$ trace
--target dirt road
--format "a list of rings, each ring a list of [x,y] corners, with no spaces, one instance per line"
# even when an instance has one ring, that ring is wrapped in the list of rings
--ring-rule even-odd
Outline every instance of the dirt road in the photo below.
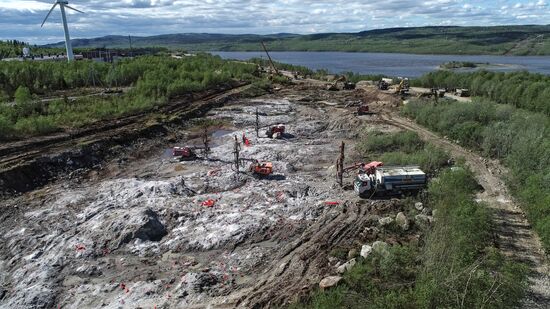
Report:
[[[503,180],[507,173],[506,169],[496,161],[486,159],[454,143],[407,119],[395,115],[385,114],[381,117],[389,123],[418,133],[423,139],[448,151],[456,158],[463,157],[467,164],[474,172],[478,181],[485,191],[477,197],[486,203],[492,208],[495,219],[495,233],[497,237],[497,245],[504,254],[530,266],[533,270],[529,277],[530,283],[528,294],[523,303],[522,308],[550,308],[550,266],[542,248],[542,243],[529,224],[524,213],[512,198]]]

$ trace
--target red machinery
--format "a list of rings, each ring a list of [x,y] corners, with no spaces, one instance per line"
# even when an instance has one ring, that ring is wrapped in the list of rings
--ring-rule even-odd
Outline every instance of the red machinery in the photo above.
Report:
[[[271,175],[273,172],[273,166],[271,162],[260,162],[256,161],[251,164],[250,169],[254,174],[265,177]]]
[[[188,147],[174,147],[173,150],[173,156],[176,157],[180,157],[181,160],[193,160],[197,157],[195,152],[192,148]]]
[[[249,167],[249,171],[255,175],[258,176],[262,177],[266,177],[272,174],[273,172],[273,166],[272,162],[261,162],[255,159],[251,159],[241,158],[241,162],[246,161],[250,161],[251,163]]]
[[[347,167],[343,170],[346,171],[350,171],[355,169],[360,168],[359,172],[363,172],[369,175],[371,175],[375,173],[377,167],[380,167],[384,165],[383,162],[375,161],[372,162],[368,163],[357,163],[352,166]]]
[[[278,125],[270,127],[266,132],[266,135],[270,138],[282,138],[285,132],[285,125],[281,124],[278,124]]]
[[[374,161],[367,164],[361,164],[361,168],[365,171],[364,172],[370,175],[374,174],[376,170],[376,168],[380,167],[384,165],[382,162]]]
[[[362,104],[364,105],[360,105],[357,109],[357,114],[359,115],[363,115],[370,114],[370,110],[368,105],[366,104]]]

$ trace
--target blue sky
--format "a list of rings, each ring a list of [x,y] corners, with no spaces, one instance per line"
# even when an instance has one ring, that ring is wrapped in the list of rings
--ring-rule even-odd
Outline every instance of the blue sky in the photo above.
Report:
[[[139,36],[172,33],[197,32],[241,34],[246,33],[266,34],[286,32],[302,34],[324,32],[352,32],[380,28],[437,25],[492,25],[515,24],[550,24],[550,11],[546,0],[511,1],[507,0],[477,1],[461,0],[374,0],[365,1],[345,0],[341,1],[305,0],[254,0],[250,1],[232,0],[205,1],[187,0],[69,0],[71,5],[87,14],[72,12],[68,16],[72,38],[87,38],[114,34]],[[37,44],[58,42],[63,40],[63,32],[58,8],[43,29],[39,27],[54,0],[0,0],[0,39],[18,39]]]

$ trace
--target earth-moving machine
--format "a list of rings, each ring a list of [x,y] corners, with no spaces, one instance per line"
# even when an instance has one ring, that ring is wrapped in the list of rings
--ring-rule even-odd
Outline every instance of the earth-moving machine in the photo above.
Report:
[[[382,80],[381,79],[378,83],[378,89],[381,90],[388,90],[389,86],[389,85],[386,81]]]
[[[265,133],[267,137],[279,139],[283,137],[286,129],[285,126],[286,125],[281,124],[277,124],[279,125],[271,126],[267,129]]]
[[[332,82],[332,83],[327,86],[327,90],[331,91],[348,90],[353,90],[356,88],[356,84],[347,80],[346,76],[342,75],[338,77]],[[342,84],[340,88],[340,83],[342,83]]]
[[[189,147],[185,146],[187,147],[174,147],[172,150],[172,155],[175,157],[179,157],[180,161],[185,161],[194,160],[198,157],[195,151],[196,148]]]
[[[401,78],[401,80],[396,89],[396,94],[405,95],[409,93],[410,86],[408,78]]]
[[[245,161],[251,162],[249,166],[249,171],[253,174],[259,177],[267,177],[273,173],[273,166],[272,162],[261,162],[256,159],[251,159],[241,158],[243,159],[239,159],[244,162]]]
[[[470,96],[470,92],[469,89],[456,89],[455,93],[454,94],[459,97],[468,97]]]
[[[369,105],[365,104],[361,104],[357,109],[357,115],[361,116],[362,115],[368,115],[373,114],[370,110]]]
[[[356,84],[352,82],[346,81],[345,83],[344,81],[343,89],[346,90],[352,90],[356,89]]]
[[[417,166],[383,166],[383,162],[372,162],[367,164],[362,164],[354,182],[354,188],[357,194],[361,197],[371,197],[377,194],[387,195],[400,194],[417,191],[426,187],[427,179],[426,174]]]

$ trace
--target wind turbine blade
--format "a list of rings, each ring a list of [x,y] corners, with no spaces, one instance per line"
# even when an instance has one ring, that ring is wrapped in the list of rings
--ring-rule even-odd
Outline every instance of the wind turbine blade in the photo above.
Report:
[[[65,7],[70,9],[84,14],[84,12],[74,8],[68,5],[64,5]]]
[[[57,2],[55,3],[54,4],[46,16],[41,26],[42,28],[43,26],[50,15],[54,9],[57,5],[58,4]]]

